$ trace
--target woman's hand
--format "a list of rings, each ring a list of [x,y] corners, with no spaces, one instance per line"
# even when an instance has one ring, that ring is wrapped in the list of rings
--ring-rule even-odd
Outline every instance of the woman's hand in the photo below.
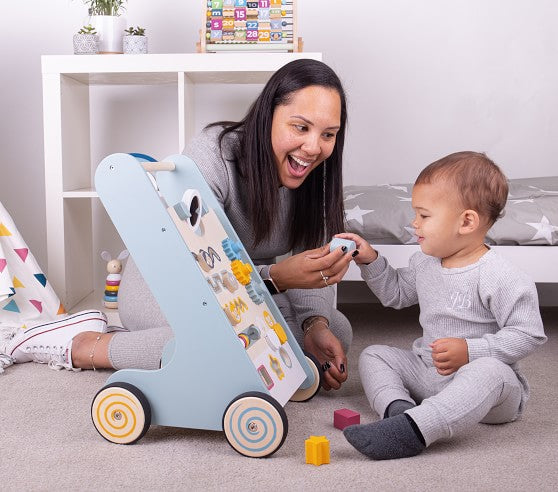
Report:
[[[270,274],[277,287],[281,290],[291,289],[295,288],[300,289],[304,288],[308,289],[317,288],[321,288],[338,283],[343,277],[349,267],[349,264],[353,258],[350,254],[346,254],[341,247],[336,249],[332,252],[329,251],[329,244],[322,247],[306,251],[290,257],[272,266],[270,270]]]
[[[315,357],[324,368],[322,386],[327,392],[331,389],[339,389],[343,383],[347,378],[347,359],[340,342],[329,329],[325,318],[317,317],[311,320],[304,336],[304,349]]]

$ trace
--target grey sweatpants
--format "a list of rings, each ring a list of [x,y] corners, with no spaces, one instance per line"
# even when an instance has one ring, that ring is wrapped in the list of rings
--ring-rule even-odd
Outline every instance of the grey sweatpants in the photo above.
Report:
[[[448,438],[479,422],[493,424],[514,421],[521,413],[524,388],[513,369],[506,364],[494,358],[488,357],[476,359],[463,366],[456,372],[448,376],[440,376],[430,360],[427,364],[417,355],[410,351],[381,345],[372,345],[363,351],[359,360],[359,368],[361,380],[370,404],[382,418],[390,402],[398,399],[417,404],[417,406],[405,412],[414,420],[422,433],[427,446],[439,439]]]
[[[120,319],[124,328],[129,331],[115,333],[110,342],[108,352],[109,361],[115,369],[135,368],[140,369],[157,369],[160,365],[160,360],[166,343],[173,338],[172,330],[169,326],[154,297],[147,286],[135,264],[129,260],[120,285],[118,298]],[[332,306],[329,318],[330,324],[330,329],[340,341],[346,352],[352,342],[352,328],[346,317]],[[296,324],[296,314],[287,296],[283,294],[276,294],[273,298],[299,344],[303,347],[303,334],[300,326]]]

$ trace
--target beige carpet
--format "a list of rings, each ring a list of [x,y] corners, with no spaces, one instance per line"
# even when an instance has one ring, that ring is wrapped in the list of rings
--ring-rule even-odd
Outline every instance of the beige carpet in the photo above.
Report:
[[[282,448],[269,459],[250,459],[237,454],[227,443],[222,433],[184,429],[152,427],[141,441],[131,446],[120,446],[106,442],[97,433],[90,420],[89,411],[92,398],[103,385],[109,372],[56,372],[38,364],[26,364],[8,368],[0,378],[0,490],[6,490],[188,490],[394,490],[557,490],[558,484],[558,308],[544,308],[543,313],[549,342],[523,362],[523,368],[531,383],[532,396],[522,421],[502,426],[477,425],[466,435],[435,444],[420,456],[408,459],[379,462],[370,461],[359,454],[346,442],[341,432],[333,427],[333,410],[345,407],[360,412],[363,423],[376,420],[377,416],[370,410],[358,380],[355,364],[361,349],[373,342],[408,347],[417,333],[417,311],[413,309],[398,312],[373,305],[345,305],[344,310],[355,327],[355,342],[349,355],[350,379],[343,389],[335,393],[321,393],[308,403],[289,403],[286,407],[289,423],[289,434]],[[304,440],[311,435],[325,435],[331,442],[331,464],[318,467],[305,464]]]

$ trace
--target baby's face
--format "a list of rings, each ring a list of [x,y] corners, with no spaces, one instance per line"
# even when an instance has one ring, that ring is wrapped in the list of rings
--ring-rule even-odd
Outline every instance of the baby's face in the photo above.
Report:
[[[440,258],[446,258],[452,255],[460,249],[459,238],[459,230],[461,222],[461,215],[464,209],[455,189],[441,180],[430,184],[419,184],[414,186],[412,194],[412,205],[416,215],[412,223],[420,245],[423,252],[428,255]]]

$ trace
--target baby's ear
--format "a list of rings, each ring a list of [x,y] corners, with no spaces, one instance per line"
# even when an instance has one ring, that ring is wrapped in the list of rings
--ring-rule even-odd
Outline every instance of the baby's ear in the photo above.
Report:
[[[478,213],[475,210],[469,209],[464,211],[461,215],[461,220],[460,233],[465,234],[469,234],[475,232],[479,228],[480,224],[480,218]]]

